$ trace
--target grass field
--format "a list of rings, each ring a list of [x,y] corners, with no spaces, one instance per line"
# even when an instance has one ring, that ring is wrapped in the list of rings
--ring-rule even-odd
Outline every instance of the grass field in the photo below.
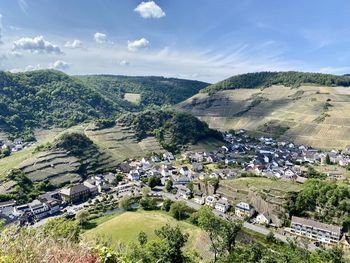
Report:
[[[148,236],[150,240],[156,238],[154,231],[167,224],[174,226],[179,225],[183,231],[189,234],[189,239],[186,248],[189,249],[194,248],[202,252],[202,256],[207,253],[208,243],[207,237],[205,233],[197,227],[194,226],[186,222],[176,220],[163,212],[157,212],[153,211],[149,212],[143,211],[139,211],[135,212],[127,212],[111,217],[108,221],[103,220],[96,228],[86,231],[83,236],[87,240],[93,242],[93,240],[101,239],[111,243],[112,245],[116,245],[121,242],[127,243],[132,241],[137,242],[137,238],[140,231],[144,231]]]
[[[132,103],[137,104],[140,102],[141,96],[140,94],[136,93],[125,93],[124,98],[126,100]]]
[[[242,89],[221,91],[210,95],[201,93],[178,105],[178,109],[188,111],[208,123],[210,127],[222,130],[237,129],[243,128],[252,131],[257,131],[261,134],[269,134],[265,132],[271,130],[275,134],[277,129],[269,129],[264,124],[274,123],[275,127],[284,126],[290,128],[283,131],[281,138],[292,140],[298,143],[310,145],[318,148],[325,149],[335,148],[342,149],[350,143],[350,118],[348,113],[350,112],[350,92],[348,88],[340,87],[332,87],[302,86],[298,88],[294,88],[279,86],[271,86],[273,87],[262,89]],[[257,96],[265,99],[258,104],[253,103]]]

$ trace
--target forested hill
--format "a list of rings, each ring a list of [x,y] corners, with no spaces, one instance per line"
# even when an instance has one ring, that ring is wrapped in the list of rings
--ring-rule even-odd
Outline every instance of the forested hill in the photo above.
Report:
[[[138,105],[131,105],[135,108],[136,106],[140,109],[152,104],[156,105],[171,104],[176,104],[194,95],[204,88],[209,85],[208,83],[197,81],[181,79],[150,76],[141,77],[107,75],[90,75],[86,76],[75,76],[84,83],[97,91],[101,94],[116,101],[122,102],[126,93],[133,93],[141,95]]]
[[[57,126],[62,127],[68,127],[89,120],[97,118],[114,118],[118,112],[140,110],[146,106],[153,104],[159,105],[166,104],[173,104],[190,97],[208,84],[203,82],[155,77],[96,76],[69,76],[61,72],[53,70],[39,70],[21,73],[0,72],[0,132],[5,132],[14,137],[19,136],[26,140],[33,139],[33,128]],[[140,103],[132,103],[124,98],[125,93],[134,93],[141,96]]]
[[[291,87],[297,87],[303,84],[314,84],[324,86],[343,86],[347,87],[350,86],[350,77],[346,76],[340,76],[328,74],[316,73],[310,73],[290,71],[291,72],[260,72],[243,74],[234,76],[222,81],[215,84],[209,86],[202,90],[202,92],[212,92],[221,90],[225,90],[245,88],[263,88],[268,87],[272,85],[283,85]]]
[[[11,135],[19,135],[27,139],[32,136],[32,129],[35,127],[47,127],[55,125],[62,127],[68,127],[92,118],[105,117],[115,114],[118,110],[117,105],[106,99],[97,92],[64,73],[52,70],[40,70],[24,73],[16,73],[0,72],[0,130],[8,133]]]

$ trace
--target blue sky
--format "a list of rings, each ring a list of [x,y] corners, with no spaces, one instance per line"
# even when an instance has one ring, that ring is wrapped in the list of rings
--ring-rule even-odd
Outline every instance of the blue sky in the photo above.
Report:
[[[16,72],[41,68],[55,68],[70,74],[88,74],[101,73],[135,75],[157,75],[204,80],[211,83],[239,73],[268,70],[294,70],[320,72],[339,74],[350,73],[350,0],[296,0],[290,1],[266,0],[158,0],[147,2],[136,0],[0,0],[0,8],[1,20],[0,69]]]

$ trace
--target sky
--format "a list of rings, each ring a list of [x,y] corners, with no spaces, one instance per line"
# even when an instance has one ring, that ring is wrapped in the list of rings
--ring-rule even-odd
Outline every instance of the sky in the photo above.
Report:
[[[153,1],[127,0],[0,0],[0,70],[15,72],[50,68],[60,70],[70,74],[90,74],[147,75],[196,79],[213,83],[237,74],[259,71],[282,71],[293,70],[341,74],[350,73],[350,0],[295,0],[291,1],[271,0],[157,0]]]

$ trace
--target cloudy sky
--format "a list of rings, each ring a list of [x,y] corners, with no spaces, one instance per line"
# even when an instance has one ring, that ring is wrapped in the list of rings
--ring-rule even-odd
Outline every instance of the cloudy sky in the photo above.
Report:
[[[212,82],[240,73],[267,70],[296,70],[333,73],[338,74],[350,73],[350,0],[295,0],[291,1],[269,0],[159,0],[145,2],[134,0],[0,0],[0,69],[14,72],[47,68],[54,68],[70,74],[88,74],[101,73],[135,75],[157,75],[196,79]]]

